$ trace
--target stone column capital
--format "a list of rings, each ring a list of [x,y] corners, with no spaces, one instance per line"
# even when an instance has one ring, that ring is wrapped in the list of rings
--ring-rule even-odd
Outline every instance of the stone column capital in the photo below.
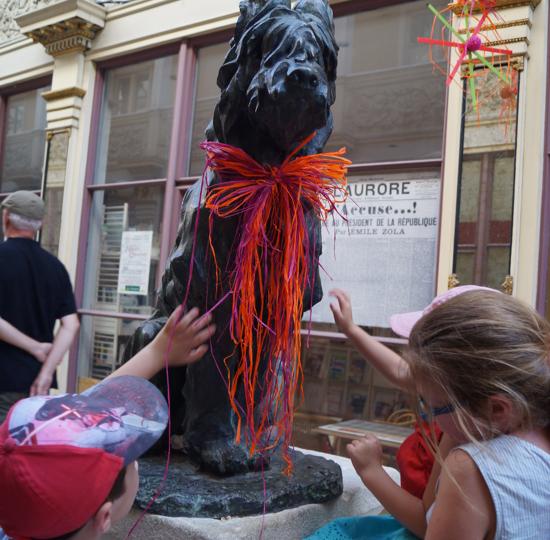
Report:
[[[63,0],[61,1],[17,17],[16,22],[20,27],[22,33],[34,41],[42,44],[45,48],[47,53],[53,57],[76,52],[85,52],[90,48],[93,40],[99,31],[105,26],[106,9],[89,0]]]

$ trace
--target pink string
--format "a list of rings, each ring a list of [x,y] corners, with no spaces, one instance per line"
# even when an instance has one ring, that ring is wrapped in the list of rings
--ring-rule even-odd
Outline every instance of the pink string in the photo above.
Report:
[[[144,518],[150,508],[159,497],[165,484],[168,474],[169,467],[171,459],[171,409],[170,386],[168,358],[170,352],[172,348],[176,327],[184,316],[185,308],[189,295],[195,259],[195,253],[197,244],[200,207],[202,200],[203,189],[205,184],[205,177],[207,169],[205,168],[202,178],[200,189],[193,234],[193,239],[191,255],[191,264],[184,298],[178,308],[180,312],[171,330],[169,338],[168,345],[163,358],[164,363],[167,391],[168,417],[168,444],[167,455],[164,470],[163,477],[158,487],[139,517],[130,529],[125,539],[128,540]],[[228,295],[226,295],[212,308],[206,313],[208,314],[221,304],[225,300]]]

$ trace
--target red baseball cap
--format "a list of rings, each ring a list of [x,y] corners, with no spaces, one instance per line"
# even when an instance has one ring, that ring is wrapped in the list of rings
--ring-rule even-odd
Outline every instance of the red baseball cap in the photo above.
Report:
[[[36,396],[21,400],[11,408],[5,421],[0,427],[0,526],[9,537],[19,540],[31,538],[46,539],[62,535],[82,527],[94,514],[106,500],[120,471],[150,448],[161,436],[167,424],[168,412],[166,401],[158,389],[148,381],[139,377],[121,376],[108,379],[81,394],[66,394],[58,396]]]

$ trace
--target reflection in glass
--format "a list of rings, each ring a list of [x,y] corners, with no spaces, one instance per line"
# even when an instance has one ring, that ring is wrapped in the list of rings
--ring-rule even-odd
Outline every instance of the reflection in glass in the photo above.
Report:
[[[46,162],[47,166],[44,198],[46,207],[45,217],[42,228],[40,232],[40,242],[43,248],[56,256],[58,252],[61,224],[61,219],[67,162],[67,157],[69,141],[69,131],[64,131],[52,135],[47,146],[48,157]]]
[[[327,151],[347,146],[349,158],[356,163],[426,159],[441,157],[445,95],[445,78],[434,72],[426,47],[417,43],[417,36],[430,34],[431,20],[424,1],[415,1],[395,6],[363,12],[335,19],[335,34],[339,49],[336,101],[332,108],[334,123],[333,133],[326,147]],[[201,174],[204,164],[204,156],[198,145],[204,138],[204,131],[211,119],[219,94],[215,77],[229,47],[225,43],[203,48],[199,51],[197,80],[190,163],[190,175]],[[433,48],[436,54],[444,52]],[[436,6],[444,3],[434,2]]]
[[[307,346],[305,338],[302,343],[302,357],[304,374],[303,397],[299,391],[297,398],[298,409],[295,420],[294,444],[315,450],[334,451],[325,445],[327,441],[315,434],[313,430],[321,425],[349,419],[388,421],[393,413],[410,408],[409,397],[370,367],[366,360],[357,352],[351,343],[327,338],[311,337]],[[403,353],[400,346],[390,346],[399,354]]]
[[[106,77],[104,98],[102,109],[95,178],[96,183],[165,178],[166,174],[170,142],[175,92],[177,67],[177,56],[169,56],[109,70]]]
[[[84,308],[147,315],[151,313],[154,300],[155,281],[159,260],[163,199],[163,188],[159,186],[141,186],[139,187],[95,192],[91,215],[85,282]],[[149,272],[148,278],[149,286],[147,295],[135,294],[119,294],[118,288],[121,254],[121,246],[122,236],[125,231],[153,231],[151,257],[148,268]]]
[[[215,106],[219,98],[220,92],[216,82],[219,68],[222,64],[229,46],[225,43],[201,48],[197,54],[197,64],[196,85],[190,151],[190,158],[189,175],[198,175],[202,173],[204,165],[204,153],[198,145],[205,139],[205,131],[212,118]]]
[[[511,100],[503,89],[503,83],[493,73],[477,80],[479,106],[477,111],[473,109],[469,93],[465,94],[466,106],[459,192],[457,236],[455,240],[456,252],[453,272],[457,274],[461,285],[470,283],[499,288],[510,271],[510,255],[511,251],[516,134],[517,97],[520,79],[515,74],[512,80],[514,85]]]
[[[127,342],[142,321],[105,317],[89,316],[83,315],[81,322],[79,344],[78,372],[80,377],[92,377],[96,379],[103,379],[121,365],[125,346]]]
[[[336,86],[336,101],[332,109],[334,120],[334,130],[326,149],[331,151],[346,145],[349,158],[356,163],[441,158],[445,93],[445,78],[434,72],[425,46],[417,42],[417,36],[430,34],[431,20],[424,1],[416,1],[338,18],[335,20],[336,38],[339,46],[338,75]],[[443,51],[434,49],[434,53],[443,55]],[[442,56],[434,60],[444,60]]]
[[[3,158],[0,171],[0,192],[6,193],[22,189],[31,190],[41,190],[43,161],[45,148],[46,104],[41,94],[50,87],[44,87],[8,97],[6,111],[5,140],[2,154]]]

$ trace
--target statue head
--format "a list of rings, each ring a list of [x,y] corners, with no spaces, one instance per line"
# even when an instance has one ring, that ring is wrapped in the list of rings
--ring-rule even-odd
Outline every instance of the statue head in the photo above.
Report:
[[[286,155],[302,140],[316,130],[317,135],[305,152],[320,151],[332,131],[331,106],[335,99],[335,86],[337,59],[337,46],[335,42],[332,12],[326,0],[300,0],[292,10],[288,0],[247,0],[240,3],[240,15],[229,51],[220,69],[217,81],[221,94],[209,133],[209,138],[239,146],[259,160],[270,161],[269,157]],[[269,154],[267,160],[262,148]]]

